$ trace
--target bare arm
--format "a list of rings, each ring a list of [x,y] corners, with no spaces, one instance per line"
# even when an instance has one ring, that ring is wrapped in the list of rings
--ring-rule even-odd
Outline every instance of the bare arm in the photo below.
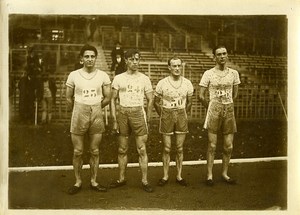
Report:
[[[145,94],[147,101],[146,116],[147,114],[147,122],[149,122],[151,118],[151,116],[153,105],[153,92],[150,92]]]
[[[187,96],[186,103],[186,112],[189,116],[191,110],[192,104],[192,96]]]
[[[160,101],[161,103],[161,98],[157,96],[155,96],[154,99],[154,107],[159,116],[161,115],[161,108]]]
[[[234,101],[237,97],[238,93],[238,85],[234,85],[233,88],[233,99]]]
[[[199,98],[201,103],[203,104],[201,105],[204,105],[207,109],[209,101],[206,100],[205,95],[207,88],[207,87],[200,86]]]
[[[111,96],[111,115],[113,122],[116,122],[116,100],[118,96],[118,90],[114,89],[112,89]]]
[[[105,85],[102,87],[103,93],[104,98],[101,103],[101,107],[103,108],[110,103],[111,97],[111,84],[107,84],[109,85]]]
[[[67,106],[68,110],[72,110],[73,106],[73,101],[74,89],[70,87],[67,86],[66,91],[66,98]]]
[[[118,95],[118,90],[114,89],[112,89],[111,94],[110,108],[112,121],[113,121],[113,125],[112,130],[115,132],[119,133],[117,120],[116,117],[116,102]]]

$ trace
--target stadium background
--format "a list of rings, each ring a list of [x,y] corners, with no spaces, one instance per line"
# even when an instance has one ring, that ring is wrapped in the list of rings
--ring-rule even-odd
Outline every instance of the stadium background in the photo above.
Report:
[[[109,74],[112,79],[114,74],[110,70],[111,59],[110,52],[116,41],[120,41],[124,49],[133,48],[138,48],[142,54],[140,70],[148,75],[155,87],[158,81],[168,74],[166,62],[171,55],[176,54],[184,59],[184,76],[191,80],[196,90],[193,102],[192,113],[192,119],[204,119],[205,111],[198,100],[198,85],[204,71],[214,66],[211,50],[216,44],[226,44],[229,54],[230,66],[239,71],[242,84],[240,85],[239,96],[235,105],[237,119],[284,119],[287,102],[287,20],[285,16],[213,16],[159,15],[110,15],[92,16],[50,15],[9,15],[9,38],[10,44],[9,61],[10,98],[11,106],[10,110],[11,119],[16,119],[18,115],[18,96],[17,83],[23,73],[29,48],[33,48],[37,52],[42,52],[46,63],[47,70],[56,81],[58,87],[54,119],[57,123],[69,120],[70,114],[66,109],[64,92],[67,75],[74,69],[74,65],[78,60],[78,54],[82,44],[89,43],[97,47],[99,54],[96,66]],[[96,30],[91,38],[90,27],[95,26]]]
[[[142,57],[140,71],[148,75],[154,88],[158,81],[169,74],[167,67],[167,59],[175,54],[181,57],[184,62],[184,76],[191,80],[195,89],[191,117],[190,133],[187,137],[185,148],[185,160],[205,159],[207,138],[206,134],[202,127],[206,111],[198,99],[198,85],[204,71],[215,65],[211,51],[216,44],[225,44],[228,50],[230,62],[229,66],[239,71],[241,80],[238,97],[235,103],[235,111],[238,122],[238,132],[235,139],[235,147],[232,158],[282,156],[287,156],[287,121],[286,117],[287,103],[287,17],[283,15],[219,16],[173,15],[32,15],[10,14],[9,19],[9,98],[10,112],[9,145],[9,166],[35,166],[71,164],[72,156],[72,146],[68,132],[71,113],[67,109],[65,101],[65,81],[77,62],[79,51],[83,44],[89,43],[96,46],[99,54],[97,59],[96,66],[109,74],[112,80],[114,75],[110,70],[111,61],[110,53],[116,41],[120,41],[124,49],[137,48],[141,51]],[[19,93],[17,86],[19,80],[24,72],[28,50],[33,48],[36,52],[42,52],[46,63],[47,72],[56,80],[57,87],[56,102],[52,125],[48,127],[29,125],[23,125],[19,123],[18,109]],[[108,132],[100,149],[101,153],[100,163],[116,163],[117,142],[115,138]],[[148,148],[149,161],[161,161],[161,141],[154,121],[150,134]],[[131,147],[129,162],[137,162],[138,158],[135,147]],[[221,146],[217,151],[216,158],[220,158],[222,153]],[[92,37],[90,29],[92,25],[97,29]],[[153,109],[153,120],[157,119],[157,115]],[[84,162],[88,164],[88,157],[84,157]],[[109,108],[104,109],[109,114]]]

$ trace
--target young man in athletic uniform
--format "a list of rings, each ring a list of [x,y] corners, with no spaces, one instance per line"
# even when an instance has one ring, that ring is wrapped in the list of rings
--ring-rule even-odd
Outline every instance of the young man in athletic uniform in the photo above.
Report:
[[[190,113],[192,104],[192,97],[194,89],[192,83],[187,79],[182,76],[182,60],[176,56],[168,60],[168,67],[170,71],[170,75],[167,77],[159,81],[156,87],[155,93],[154,106],[160,117],[159,131],[162,135],[164,147],[162,156],[163,166],[163,177],[158,182],[158,186],[163,186],[168,183],[169,177],[168,173],[169,171],[169,167],[172,135],[175,135],[176,159],[176,166],[177,170],[176,183],[182,186],[186,186],[189,184],[182,177],[183,147],[186,135],[188,132],[188,119],[187,115]]]
[[[217,135],[220,130],[223,134],[223,148],[222,171],[222,180],[228,184],[236,184],[236,181],[228,176],[228,168],[232,152],[233,146],[234,133],[237,131],[234,113],[234,106],[233,101],[237,98],[238,90],[238,85],[240,83],[239,75],[237,71],[227,67],[228,55],[226,47],[222,46],[218,46],[212,50],[216,62],[216,66],[209,70],[205,71],[199,84],[200,86],[200,92],[199,96],[202,103],[207,109],[207,114],[204,125],[204,128],[208,130],[207,168],[207,173],[206,184],[211,187],[214,183],[213,178],[213,172],[212,172],[217,141]],[[209,92],[209,100],[206,99],[205,94],[207,89]]]
[[[141,56],[137,50],[128,50],[125,54],[125,61],[127,65],[127,71],[116,76],[115,77],[112,83],[112,98],[111,107],[113,124],[113,128],[119,135],[118,161],[119,167],[119,179],[111,184],[110,183],[110,188],[114,188],[122,186],[126,184],[125,174],[127,163],[128,139],[132,132],[135,136],[136,146],[139,156],[139,163],[142,174],[142,189],[148,192],[152,192],[153,189],[148,182],[147,178],[148,160],[146,149],[146,144],[148,137],[148,125],[153,104],[153,89],[149,77],[139,72],[138,69]],[[118,117],[116,113],[116,100],[119,99]],[[146,97],[147,102],[146,113],[144,109],[144,99]]]
[[[76,182],[68,191],[69,194],[75,194],[79,192],[82,186],[81,171],[83,163],[82,156],[83,152],[84,140],[85,133],[89,135],[90,166],[91,173],[90,188],[99,192],[105,192],[106,188],[100,185],[96,180],[98,167],[99,167],[99,145],[101,141],[103,132],[105,131],[105,126],[102,113],[102,109],[108,104],[110,103],[111,83],[109,77],[105,72],[95,68],[95,64],[98,52],[94,46],[86,45],[82,47],[80,53],[81,59],[83,63],[83,67],[70,73],[66,83],[67,88],[66,93],[67,104],[69,108],[73,108],[70,131],[71,133],[71,137],[74,149],[73,160],[73,165],[75,174]]]

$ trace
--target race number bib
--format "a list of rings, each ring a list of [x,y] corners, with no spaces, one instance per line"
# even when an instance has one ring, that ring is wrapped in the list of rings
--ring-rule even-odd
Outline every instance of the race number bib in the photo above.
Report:
[[[164,102],[163,106],[167,108],[178,108],[182,106],[183,104],[183,100],[180,98],[175,98],[177,99],[173,99],[170,101],[164,100]]]
[[[222,90],[216,90],[216,93],[217,97],[222,97],[229,98],[230,97],[229,92],[230,91]]]
[[[95,99],[97,96],[97,92],[96,88],[86,88],[82,90],[82,95],[84,100],[87,101]]]

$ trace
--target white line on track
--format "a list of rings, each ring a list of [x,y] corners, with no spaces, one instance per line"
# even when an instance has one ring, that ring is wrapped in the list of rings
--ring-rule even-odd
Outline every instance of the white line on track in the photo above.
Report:
[[[33,171],[54,170],[72,170],[74,166],[68,165],[70,166],[46,166],[26,167],[12,167],[8,168],[10,173],[11,172],[26,172]],[[242,163],[261,162],[282,161],[288,160],[287,159],[287,157],[265,157],[263,158],[250,158],[236,159],[232,159],[231,158],[230,163]],[[184,160],[183,165],[197,165],[206,164],[206,160],[198,160],[196,161],[185,161]],[[99,168],[117,168],[119,164],[101,164],[100,163]],[[157,167],[162,166],[162,162],[151,162],[147,164],[149,165],[147,166],[153,167]],[[137,167],[140,165],[137,163],[128,163],[127,167]],[[217,164],[222,163],[222,160],[218,159],[220,160],[215,160],[214,163]],[[175,166],[176,164],[173,160],[171,163],[170,161],[170,166]],[[83,165],[83,169],[88,169],[90,165]]]

